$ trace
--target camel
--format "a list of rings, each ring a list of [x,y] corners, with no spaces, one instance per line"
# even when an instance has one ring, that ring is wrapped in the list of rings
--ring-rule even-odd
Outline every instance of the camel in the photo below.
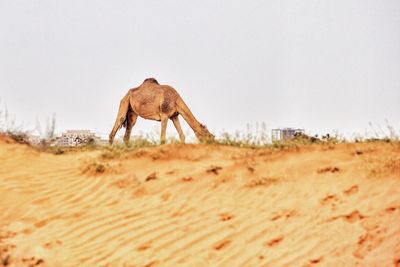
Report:
[[[161,135],[160,140],[163,145],[166,140],[166,131],[168,119],[172,121],[179,135],[180,140],[183,144],[185,141],[185,136],[181,128],[178,116],[181,115],[193,130],[200,142],[206,142],[215,138],[207,129],[205,125],[199,123],[178,93],[174,88],[168,85],[160,85],[156,79],[152,78],[147,78],[140,86],[129,90],[127,94],[121,100],[117,117],[113,128],[109,136],[109,143],[112,144],[117,131],[122,127],[127,128],[123,139],[127,146],[129,143],[131,132],[139,116],[145,119],[161,121]]]

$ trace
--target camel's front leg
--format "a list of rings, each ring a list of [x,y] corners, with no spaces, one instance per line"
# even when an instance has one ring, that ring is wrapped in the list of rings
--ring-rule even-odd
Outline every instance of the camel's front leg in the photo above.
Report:
[[[174,116],[176,117],[172,117],[171,119],[173,122],[175,127],[178,132],[181,143],[185,143],[185,135],[184,135],[180,125],[180,122],[178,116]]]
[[[165,144],[166,140],[166,132],[168,120],[168,117],[162,117],[161,120],[161,135],[160,140],[161,144]]]
[[[127,116],[127,122],[126,131],[124,137],[124,142],[127,146],[129,143],[129,142],[131,134],[132,129],[137,121],[138,115],[132,111],[128,111]]]

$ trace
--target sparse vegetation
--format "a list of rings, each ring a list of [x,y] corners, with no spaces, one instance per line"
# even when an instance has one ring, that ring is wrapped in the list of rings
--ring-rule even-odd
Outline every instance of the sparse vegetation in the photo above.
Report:
[[[204,144],[229,146],[256,149],[269,149],[274,150],[297,149],[303,146],[318,144],[326,145],[330,149],[334,149],[335,145],[339,143],[365,143],[384,142],[394,144],[400,144],[400,136],[396,130],[386,120],[386,130],[379,126],[375,127],[370,123],[372,133],[365,136],[355,136],[351,141],[347,140],[337,132],[333,135],[327,134],[320,137],[318,135],[312,136],[301,133],[295,135],[292,139],[277,141],[272,141],[268,130],[265,123],[257,124],[253,127],[249,123],[245,132],[237,131],[233,133],[224,132],[216,138],[208,141]],[[56,122],[54,114],[51,118],[46,121],[46,125],[43,131],[39,121],[36,124],[36,130],[42,137],[41,141],[34,147],[38,150],[59,155],[69,152],[102,149],[101,159],[112,159],[117,158],[124,154],[134,151],[139,154],[141,148],[159,146],[158,138],[154,135],[136,136],[127,146],[121,143],[110,146],[99,146],[93,141],[79,147],[64,147],[54,146],[54,142],[57,138],[55,134]],[[22,125],[18,125],[13,117],[10,116],[6,106],[0,107],[0,134],[5,135],[9,137],[16,142],[26,144],[30,144],[29,131],[24,131]],[[180,142],[175,138],[170,138],[167,143],[174,144]],[[358,156],[363,152],[356,152]]]
[[[251,127],[248,126],[247,133],[243,134],[237,132],[234,134],[224,133],[212,143],[215,144],[230,146],[256,149],[260,148],[269,149],[291,149],[306,145],[317,144],[335,145],[335,144],[347,142],[344,138],[340,138],[338,135],[332,136],[328,134],[324,135],[320,138],[318,136],[311,136],[304,134],[300,133],[295,135],[292,139],[276,141],[272,141],[265,127],[261,128],[262,130],[251,131]]]
[[[383,157],[381,156],[377,156],[374,154],[368,155],[363,159],[371,177],[379,177],[386,174],[391,173],[400,173],[400,153],[396,154],[388,154]],[[390,143],[391,147],[395,146],[395,151],[400,152],[400,142],[396,141]]]
[[[23,124],[17,124],[15,118],[10,115],[6,106],[2,105],[0,108],[0,133],[9,137],[16,142],[23,144],[32,145],[29,134],[30,135],[31,131],[24,129]],[[55,139],[55,135],[56,119],[54,114],[51,120],[47,120],[46,124],[45,133],[41,129],[40,123],[38,120],[36,123],[36,131],[40,133],[41,139],[39,143],[34,146],[43,152],[49,149],[50,145]],[[59,154],[59,149],[56,149],[57,153]]]
[[[5,135],[9,137],[13,140],[18,143],[25,144],[29,144],[27,133],[27,132],[21,130],[23,129],[22,125],[17,125],[15,118],[11,117],[6,106],[0,102],[0,134]]]
[[[106,170],[110,169],[108,165],[96,161],[92,161],[85,165],[82,171],[82,173],[92,175],[104,174],[103,173],[107,171]]]
[[[141,148],[149,147],[153,147],[159,144],[158,143],[158,142],[153,139],[150,138],[152,137],[137,137],[130,141],[128,145],[122,144],[109,145],[104,147],[104,152],[101,153],[101,158],[106,159],[112,159],[120,157],[123,154],[130,152],[135,151]]]

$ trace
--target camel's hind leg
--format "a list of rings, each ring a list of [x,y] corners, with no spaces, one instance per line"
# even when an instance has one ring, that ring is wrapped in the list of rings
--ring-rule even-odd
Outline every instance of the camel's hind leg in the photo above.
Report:
[[[175,116],[170,119],[173,121],[175,127],[178,132],[181,143],[185,143],[185,135],[183,133],[178,116]]]
[[[162,117],[161,118],[161,133],[160,142],[161,144],[165,144],[166,140],[166,132],[168,120],[168,117],[164,116]]]
[[[127,146],[129,143],[130,138],[132,129],[134,126],[137,120],[138,116],[137,114],[130,110],[129,110],[127,114],[127,120],[126,131],[124,137],[124,141]]]
[[[109,136],[109,143],[112,144],[115,136],[117,132],[120,128],[124,122],[126,118],[130,103],[129,100],[129,94],[127,94],[121,101],[117,117],[113,128]]]

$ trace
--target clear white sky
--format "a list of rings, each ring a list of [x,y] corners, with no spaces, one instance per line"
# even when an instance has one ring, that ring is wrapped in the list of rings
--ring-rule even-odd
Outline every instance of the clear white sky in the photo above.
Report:
[[[37,119],[44,123],[46,118],[56,113],[58,133],[67,129],[91,129],[105,136],[112,128],[120,99],[128,89],[137,86],[147,77],[156,77],[160,83],[169,84],[176,88],[200,121],[206,124],[213,132],[245,130],[247,123],[265,122],[268,128],[289,126],[305,128],[309,133],[326,133],[336,129],[345,134],[362,133],[370,129],[369,122],[384,127],[386,118],[396,130],[400,130],[400,1],[396,0],[274,1],[168,1],[60,1],[46,0],[36,1],[0,0],[0,98],[17,121],[33,129]],[[153,132],[159,126],[158,122],[145,121],[139,119],[135,131]],[[172,122],[169,126],[170,133],[174,133]]]

